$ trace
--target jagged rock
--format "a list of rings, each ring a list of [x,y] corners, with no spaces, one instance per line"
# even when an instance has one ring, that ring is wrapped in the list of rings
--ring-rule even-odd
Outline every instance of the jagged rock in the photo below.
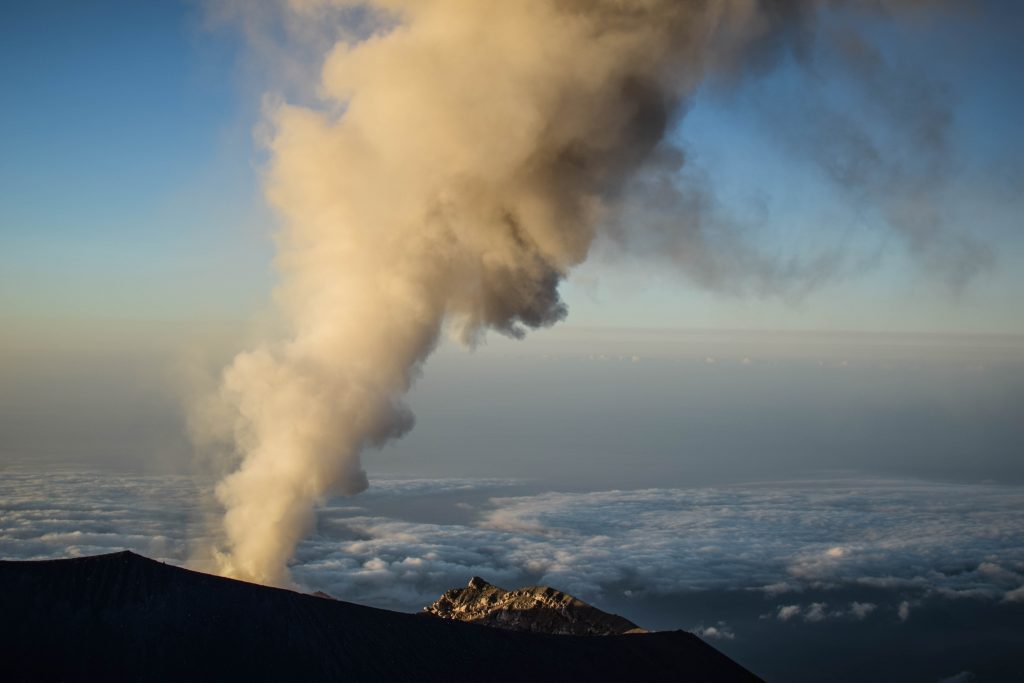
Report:
[[[335,597],[325,592],[319,590],[309,594],[312,595],[310,596],[331,600],[338,600]]]
[[[511,630],[571,635],[615,635],[647,632],[621,616],[604,612],[572,596],[549,587],[535,586],[509,591],[491,584],[479,577],[472,577],[466,587],[448,590],[434,603],[424,608],[424,612],[442,618],[469,622]]]

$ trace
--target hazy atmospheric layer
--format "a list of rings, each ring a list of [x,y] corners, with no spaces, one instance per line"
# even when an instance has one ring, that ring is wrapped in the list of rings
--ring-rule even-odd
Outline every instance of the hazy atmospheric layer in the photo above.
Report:
[[[277,263],[282,278],[276,297],[287,330],[280,338],[238,355],[224,373],[219,391],[195,410],[193,428],[203,446],[221,443],[233,458],[233,470],[216,488],[224,509],[223,540],[213,551],[223,573],[263,582],[288,582],[287,560],[314,522],[313,505],[331,492],[356,493],[367,487],[359,452],[408,431],[413,417],[401,402],[445,326],[470,343],[490,328],[514,336],[565,317],[557,286],[585,257],[600,228],[626,244],[642,226],[653,230],[637,242],[674,258],[701,284],[734,290],[740,281],[771,291],[807,286],[827,276],[835,258],[781,264],[756,255],[721,224],[674,232],[671,222],[641,220],[622,203],[630,190],[653,198],[660,217],[699,214],[700,194],[672,183],[684,156],[664,143],[665,134],[695,88],[708,77],[726,81],[770,68],[784,50],[805,58],[823,16],[849,70],[887,103],[882,113],[907,123],[901,130],[916,150],[943,150],[945,126],[941,101],[926,87],[907,100],[882,58],[835,12],[816,2],[635,0],[631,2],[554,0],[491,4],[465,0],[382,0],[378,2],[290,2],[279,11],[287,27],[329,45],[314,87],[318,102],[305,106],[269,101],[267,197],[281,216]],[[987,252],[967,238],[948,235],[919,200],[944,165],[929,163],[925,177],[889,163],[881,186],[870,179],[882,149],[847,135],[828,170],[872,200],[915,251],[944,268],[957,286],[987,262]],[[893,12],[900,3],[881,2],[873,9]],[[824,119],[814,130],[843,129]]]

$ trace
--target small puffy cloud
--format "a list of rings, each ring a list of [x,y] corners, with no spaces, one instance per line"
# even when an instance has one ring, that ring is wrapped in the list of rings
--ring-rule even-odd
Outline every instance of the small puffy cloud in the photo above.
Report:
[[[801,607],[798,605],[787,605],[779,607],[776,615],[778,620],[783,621],[788,621],[801,613]]]
[[[976,571],[980,579],[985,582],[1007,587],[1007,588],[1020,586],[1024,580],[1024,576],[1017,572],[1006,568],[999,564],[994,562],[983,562],[978,565]]]
[[[873,603],[863,603],[854,601],[850,604],[849,614],[857,620],[863,620],[877,609],[877,605]]]
[[[804,587],[797,583],[786,581],[781,581],[762,586],[757,589],[764,593],[767,596],[771,597],[791,593],[801,593]]]
[[[902,601],[899,605],[897,611],[899,619],[904,622],[909,618],[910,614],[910,603],[907,601]]]
[[[804,614],[804,620],[808,622],[821,622],[829,616],[826,611],[827,603],[819,602],[810,604]]]
[[[1013,590],[1009,591],[1005,594],[1004,599],[1007,602],[1024,602],[1024,586],[1021,586]]]
[[[734,633],[724,621],[720,621],[717,625],[705,627],[704,625],[696,626],[692,631],[704,639],[732,640],[736,637]]]

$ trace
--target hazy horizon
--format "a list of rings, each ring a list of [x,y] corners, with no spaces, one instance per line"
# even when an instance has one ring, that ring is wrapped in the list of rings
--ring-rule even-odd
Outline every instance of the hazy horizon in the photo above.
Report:
[[[1014,335],[951,335],[602,329],[563,326],[522,341],[493,339],[472,352],[446,343],[426,368],[410,399],[419,424],[407,438],[366,454],[370,474],[536,478],[571,484],[575,478],[589,486],[640,486],[667,481],[676,486],[820,476],[829,472],[910,476],[955,481],[1024,481],[1024,465],[1018,456],[1022,433],[1016,407],[1024,396],[1024,343]],[[0,354],[12,360],[0,372],[0,405],[7,406],[0,444],[5,462],[94,465],[174,473],[203,472],[186,437],[183,402],[194,377],[229,355],[245,326],[190,327],[170,322],[151,330],[144,323],[121,324],[70,340],[63,337],[5,338]],[[757,454],[745,453],[748,443],[757,443]],[[787,396],[782,406],[773,397]]]

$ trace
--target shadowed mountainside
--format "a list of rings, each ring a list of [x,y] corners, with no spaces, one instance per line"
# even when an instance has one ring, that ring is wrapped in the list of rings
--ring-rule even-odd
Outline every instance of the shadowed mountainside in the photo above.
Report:
[[[646,680],[755,682],[761,680],[692,634],[680,631],[595,637],[516,632],[455,621],[387,611],[208,575],[166,565],[126,551],[103,556],[49,561],[0,561],[0,680],[224,679],[339,680],[492,680]]]

